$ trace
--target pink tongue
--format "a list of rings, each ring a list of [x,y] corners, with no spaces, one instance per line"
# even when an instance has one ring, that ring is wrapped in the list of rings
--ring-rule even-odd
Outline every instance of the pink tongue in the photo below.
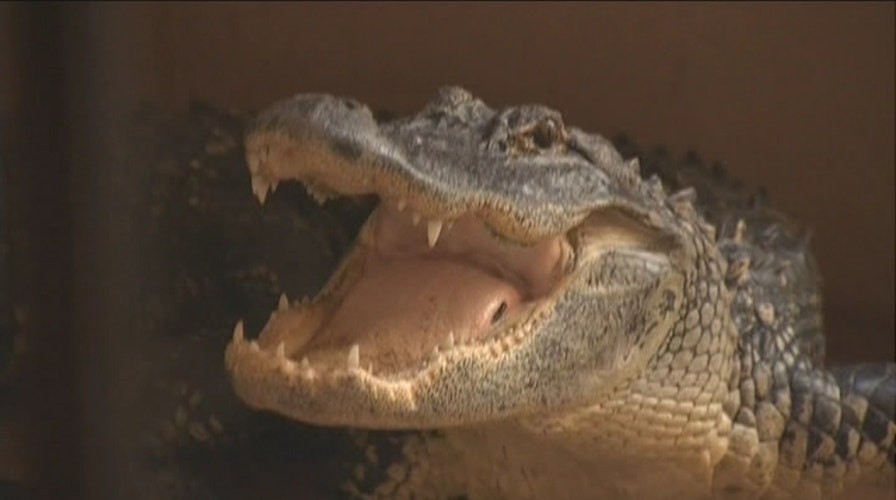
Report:
[[[457,342],[483,335],[490,328],[493,316],[511,313],[522,299],[518,290],[509,283],[474,266],[445,259],[384,259],[374,256],[366,264],[361,276],[349,292],[325,329],[318,338],[322,344],[345,349],[354,343],[359,343],[363,359],[372,359],[375,368],[384,364],[397,368],[430,353],[435,346],[443,343],[452,331]]]

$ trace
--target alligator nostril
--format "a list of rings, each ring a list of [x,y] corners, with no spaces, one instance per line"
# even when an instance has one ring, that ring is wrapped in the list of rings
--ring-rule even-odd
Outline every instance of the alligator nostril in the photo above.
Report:
[[[492,316],[491,323],[494,324],[501,320],[505,314],[507,309],[507,303],[502,301],[500,305],[496,310]]]

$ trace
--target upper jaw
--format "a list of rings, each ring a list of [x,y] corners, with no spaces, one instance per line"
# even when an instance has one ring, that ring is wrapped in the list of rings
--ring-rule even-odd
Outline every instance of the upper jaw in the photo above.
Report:
[[[431,220],[449,220],[473,212],[498,234],[510,240],[527,243],[569,231],[595,209],[610,205],[639,210],[634,198],[615,177],[628,175],[631,169],[605,139],[564,127],[560,115],[551,109],[535,106],[524,106],[496,112],[460,88],[447,88],[423,111],[412,118],[378,125],[368,108],[356,102],[327,95],[300,95],[276,104],[257,116],[246,133],[246,154],[253,181],[253,191],[261,199],[283,179],[301,180],[315,196],[376,194],[383,200],[409,208]],[[545,122],[558,132],[541,138]]]

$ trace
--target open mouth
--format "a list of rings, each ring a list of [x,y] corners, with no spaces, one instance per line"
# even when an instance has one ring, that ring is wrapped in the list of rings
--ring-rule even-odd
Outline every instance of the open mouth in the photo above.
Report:
[[[262,202],[281,181],[300,181],[319,203],[332,196],[376,195],[380,202],[358,234],[353,247],[315,299],[292,303],[284,296],[257,338],[249,341],[238,322],[225,357],[236,391],[248,404],[324,425],[346,424],[382,428],[402,428],[450,425],[523,411],[543,402],[539,392],[521,390],[538,383],[545,366],[533,345],[554,342],[543,332],[576,270],[582,237],[615,245],[629,241],[640,246],[645,237],[615,219],[608,206],[631,206],[598,164],[622,164],[617,154],[576,129],[564,130],[556,112],[528,108],[518,117],[496,113],[458,89],[451,89],[412,121],[377,124],[367,109],[351,101],[320,95],[298,96],[260,115],[247,134],[246,148],[253,193]],[[587,235],[577,228],[598,211],[605,213],[608,224],[598,224],[602,235]],[[558,128],[559,132],[532,140],[530,133]],[[453,113],[462,126],[446,126],[445,117]]]
[[[522,341],[538,320],[539,307],[556,290],[570,264],[573,253],[565,235],[551,236],[523,244],[500,236],[474,213],[445,210],[446,218],[419,215],[418,208],[403,200],[390,200],[385,193],[377,193],[382,201],[361,229],[352,250],[317,297],[310,301],[291,303],[284,295],[257,340],[246,341],[241,323],[234,329],[234,348],[269,357],[280,364],[285,372],[309,379],[344,372],[359,372],[385,383],[411,379],[421,375],[434,361],[466,348],[499,345],[506,349]],[[322,188],[332,195],[338,181],[310,168],[316,177],[305,186],[323,203]],[[260,164],[253,179],[253,191],[262,203],[270,187],[280,181],[264,177]],[[342,190],[361,195],[366,186],[343,186]],[[309,172],[296,165],[291,176],[301,179]],[[438,209],[431,203],[424,208],[429,214]],[[367,190],[376,184],[367,181]]]

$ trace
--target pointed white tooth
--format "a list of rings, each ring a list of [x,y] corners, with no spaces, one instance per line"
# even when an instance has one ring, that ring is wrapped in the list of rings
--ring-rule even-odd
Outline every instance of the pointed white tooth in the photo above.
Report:
[[[280,342],[277,347],[276,350],[276,356],[277,358],[282,360],[286,360],[285,348],[285,344],[282,342]]]
[[[433,248],[438,240],[443,225],[441,220],[434,220],[428,222],[427,231],[428,243],[430,248]]]
[[[354,369],[359,367],[359,363],[360,359],[359,354],[359,344],[354,344],[351,348],[348,355],[347,363],[348,369]]]
[[[310,370],[311,366],[307,356],[304,356],[301,361],[301,365],[303,369]]]
[[[279,185],[279,180],[275,180],[270,183],[270,192],[273,194],[276,190]]]
[[[419,223],[421,219],[421,216],[418,214],[414,213],[413,215],[412,213],[412,222],[414,226],[417,226]]]
[[[243,321],[239,320],[236,324],[234,328],[233,335],[233,342],[238,344],[244,342],[244,328]]]
[[[255,352],[259,352],[260,350],[260,348],[257,342],[258,341],[253,340],[251,341],[250,342],[250,348]]]
[[[269,187],[269,183],[260,177],[256,176],[252,176],[252,191],[261,204],[264,204],[268,191]]]
[[[397,206],[398,211],[404,211],[407,205],[407,201],[403,199],[399,199]]]
[[[281,369],[286,373],[291,375],[295,373],[298,368],[298,364],[287,358],[281,358],[280,363]]]
[[[278,311],[281,312],[285,312],[289,307],[289,301],[287,296],[285,293],[281,293],[279,297],[278,304]]]
[[[450,349],[454,347],[455,346],[455,342],[454,331],[450,332],[449,333],[446,343],[446,347]]]

